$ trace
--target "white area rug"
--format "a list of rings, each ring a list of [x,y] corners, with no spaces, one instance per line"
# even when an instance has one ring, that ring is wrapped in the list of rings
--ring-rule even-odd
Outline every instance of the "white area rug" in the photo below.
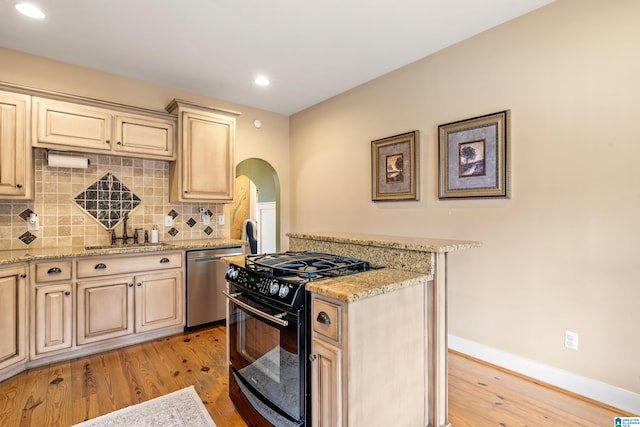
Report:
[[[74,427],[181,427],[216,427],[200,398],[192,385],[181,390],[144,402],[124,408],[102,416],[75,425]]]

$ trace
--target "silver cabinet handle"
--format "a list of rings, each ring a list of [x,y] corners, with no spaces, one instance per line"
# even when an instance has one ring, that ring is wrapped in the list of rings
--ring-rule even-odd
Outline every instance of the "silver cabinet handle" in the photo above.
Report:
[[[169,258],[165,257],[163,257],[160,261],[160,263],[165,264],[165,263],[169,263],[170,262]]]
[[[315,354],[310,354],[309,357],[309,361],[311,362],[315,362],[317,358],[317,355]]]
[[[274,316],[263,312],[241,301],[236,298],[234,298],[240,294],[230,294],[225,291],[221,291],[225,296],[234,303],[246,310],[263,318],[269,320],[282,326],[288,326],[289,322],[280,318],[280,317],[284,317],[287,313],[281,313]]]
[[[47,272],[47,274],[59,274],[63,271],[58,267],[51,267]]]
[[[95,265],[94,269],[98,270],[105,269],[107,268],[106,264],[102,263],[99,263]]]

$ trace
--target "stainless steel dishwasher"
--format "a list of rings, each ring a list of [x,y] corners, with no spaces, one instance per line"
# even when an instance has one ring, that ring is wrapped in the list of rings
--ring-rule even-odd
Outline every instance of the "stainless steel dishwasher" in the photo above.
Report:
[[[225,280],[226,264],[221,261],[223,257],[239,255],[243,254],[242,246],[225,247],[190,250],[186,252],[187,263],[186,268],[186,330],[224,320],[226,315],[226,300],[222,292],[225,288]]]

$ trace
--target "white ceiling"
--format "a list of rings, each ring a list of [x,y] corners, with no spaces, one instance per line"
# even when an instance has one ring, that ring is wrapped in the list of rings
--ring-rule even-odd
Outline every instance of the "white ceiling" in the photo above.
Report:
[[[483,31],[547,4],[553,0],[324,0],[316,2],[311,0],[32,0],[46,13],[46,19],[38,21],[22,16],[14,8],[15,0],[0,0],[0,46],[205,95],[219,99],[288,115],[292,114]],[[257,87],[253,82],[258,73],[266,75],[272,82],[268,87]]]

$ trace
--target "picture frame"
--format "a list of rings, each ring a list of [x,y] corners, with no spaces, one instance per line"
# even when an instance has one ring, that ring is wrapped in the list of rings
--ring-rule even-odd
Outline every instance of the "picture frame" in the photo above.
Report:
[[[439,199],[476,198],[511,198],[510,167],[510,110],[498,112],[438,126],[439,186]]]
[[[371,142],[371,155],[372,201],[418,200],[417,183],[418,169],[417,152],[418,130],[376,140]]]

